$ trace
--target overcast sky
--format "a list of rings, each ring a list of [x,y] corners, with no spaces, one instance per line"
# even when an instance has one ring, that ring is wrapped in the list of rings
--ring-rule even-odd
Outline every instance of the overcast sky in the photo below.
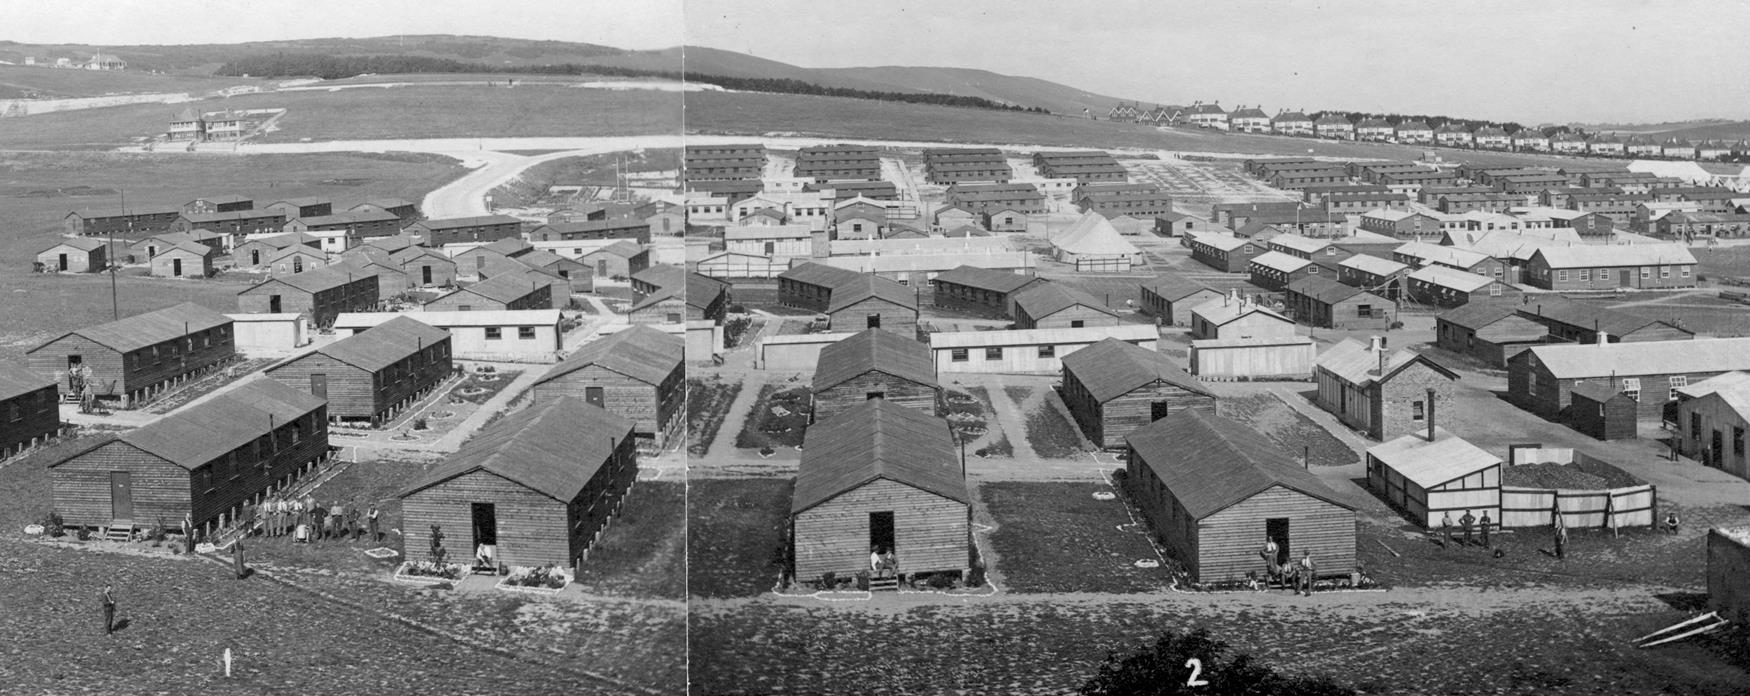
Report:
[[[71,5],[31,0],[0,0],[0,38],[17,41],[106,44],[205,43],[340,36],[448,33],[578,41],[641,49],[688,43],[740,51],[808,67],[919,65],[969,67],[1048,79],[1105,95],[1155,102],[1219,101],[1223,105],[1260,104],[1271,112],[1284,107],[1441,114],[1523,121],[1655,121],[1713,117],[1750,119],[1750,90],[1743,89],[1742,67],[1750,64],[1750,0],[1321,0],[1314,2],[1282,0],[1117,0],[1089,3],[976,0],[841,2],[798,0],[113,0]]]

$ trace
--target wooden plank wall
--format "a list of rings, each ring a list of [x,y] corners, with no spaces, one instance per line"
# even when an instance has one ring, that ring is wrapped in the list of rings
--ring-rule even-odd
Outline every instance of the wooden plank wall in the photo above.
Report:
[[[0,402],[0,428],[0,458],[21,446],[27,446],[38,438],[46,438],[57,433],[61,426],[58,403],[58,391],[55,386],[49,385]]]
[[[1155,383],[1141,387],[1105,403],[1100,410],[1100,438],[1095,438],[1091,433],[1089,438],[1107,448],[1120,448],[1124,446],[1124,439],[1141,427],[1153,422],[1153,402],[1166,401],[1170,415],[1186,410],[1198,410],[1213,414],[1216,410],[1216,398],[1194,393],[1172,384],[1157,380]]]
[[[1299,561],[1304,550],[1311,550],[1319,574],[1347,574],[1356,568],[1356,519],[1353,511],[1283,487],[1276,486],[1202,520],[1199,531],[1199,581],[1242,580],[1246,572],[1264,570],[1258,552],[1264,544],[1267,518],[1289,518],[1289,545],[1292,559]]]
[[[883,399],[889,402],[913,408],[932,415],[938,415],[940,399],[940,390],[933,386],[897,377],[879,371],[871,370],[859,376],[814,394],[814,421],[818,423],[829,421],[834,415],[867,401],[868,392],[884,392]]]
[[[535,402],[569,396],[585,400],[588,387],[601,387],[603,391],[603,409],[632,421],[634,430],[639,436],[660,439],[670,423],[681,411],[684,404],[685,365],[678,362],[661,384],[652,385],[600,366],[588,366],[549,381],[538,384],[530,390]]]
[[[106,396],[136,396],[141,392],[232,359],[236,356],[232,323],[227,323],[201,332],[192,332],[192,351],[188,336],[133,350],[127,356],[73,333],[44,345],[27,356],[27,366],[31,371],[57,377],[59,388],[66,389],[67,356],[78,354],[91,372],[98,394]]]
[[[795,578],[809,581],[828,571],[845,578],[868,568],[870,550],[869,512],[888,511],[895,512],[895,555],[899,574],[965,570],[970,564],[969,507],[962,503],[882,478],[850,491],[795,516],[793,524]],[[944,462],[944,466],[959,464]]]
[[[473,530],[472,502],[493,503],[495,507],[499,561],[510,566],[571,565],[567,505],[489,472],[475,471],[415,493],[403,499],[404,545],[406,557],[415,560],[428,560],[432,525],[440,526],[447,555],[452,562],[470,563],[476,552]]]
[[[833,331],[854,332],[865,330],[867,326],[867,317],[872,314],[880,314],[880,328],[915,340],[918,312],[914,307],[905,307],[877,298],[870,298],[841,308],[829,315],[829,325]]]

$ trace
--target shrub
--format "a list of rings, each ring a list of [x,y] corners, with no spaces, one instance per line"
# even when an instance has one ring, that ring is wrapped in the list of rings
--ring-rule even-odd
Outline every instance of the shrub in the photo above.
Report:
[[[820,583],[823,589],[831,590],[837,587],[837,581],[836,573],[829,571],[821,575]]]
[[[90,531],[82,527],[76,532],[76,540],[83,541],[89,540],[90,536]]]
[[[56,512],[51,511],[44,519],[41,523],[47,536],[54,537],[60,537],[65,535],[63,518]]]
[[[1356,693],[1323,677],[1286,677],[1242,654],[1225,660],[1228,645],[1211,637],[1206,629],[1200,628],[1182,636],[1169,629],[1149,648],[1127,658],[1109,654],[1096,675],[1080,688],[1079,693],[1085,696],[1128,696],[1134,694],[1279,694],[1293,696],[1337,696]],[[1195,686],[1187,683],[1191,674],[1188,664],[1192,659],[1201,667],[1200,676],[1208,684]]]
[[[1389,324],[1389,329],[1395,330],[1397,329],[1401,329],[1405,326],[1402,321],[1394,321]]]
[[[926,583],[930,588],[935,589],[943,590],[952,588],[956,582],[952,574],[939,572],[928,576]]]
[[[414,420],[412,427],[415,430],[428,430],[429,427],[427,418],[422,417]]]
[[[857,589],[867,591],[870,586],[870,577],[868,571],[860,571],[856,574],[856,578],[855,582]]]

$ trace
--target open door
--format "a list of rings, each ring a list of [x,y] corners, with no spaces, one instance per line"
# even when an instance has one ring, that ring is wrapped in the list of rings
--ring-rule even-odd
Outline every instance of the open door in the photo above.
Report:
[[[131,472],[110,472],[110,478],[112,513],[112,519],[132,521]]]
[[[172,259],[172,277],[181,277],[183,274],[183,264],[182,259]]]
[[[1165,418],[1169,415],[1169,406],[1168,401],[1153,401],[1150,405],[1150,422],[1156,421]]]
[[[282,312],[282,297],[276,294],[269,297],[269,313],[277,314]]]
[[[477,545],[497,546],[497,534],[495,504],[491,503],[471,503],[473,541]]]
[[[891,511],[869,512],[870,546],[881,551],[895,551],[895,513]]]
[[[1274,542],[1278,548],[1276,563],[1280,565],[1288,562],[1291,558],[1290,538],[1289,529],[1289,518],[1266,518],[1266,535],[1269,540]]]
[[[66,272],[69,268],[68,254],[62,253],[58,255],[57,271]]]

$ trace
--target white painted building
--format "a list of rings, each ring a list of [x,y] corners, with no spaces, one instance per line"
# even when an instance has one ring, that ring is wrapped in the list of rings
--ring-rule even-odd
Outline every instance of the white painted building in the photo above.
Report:
[[[930,348],[934,356],[937,372],[1018,373],[1059,373],[1062,368],[1061,357],[1108,338],[1114,338],[1156,351],[1159,338],[1158,329],[1152,325],[1122,324],[1116,326],[995,331],[941,332],[930,334]]]
[[[292,313],[271,314],[226,314],[227,318],[233,321],[233,333],[236,351],[251,357],[275,357],[289,355],[310,342],[308,323],[304,315]]]
[[[560,330],[561,312],[556,309],[529,310],[445,312],[440,311],[399,313],[389,312],[341,313],[334,322],[335,333],[343,338],[363,331],[394,318],[406,316],[451,333],[451,353],[457,359],[517,362],[555,362],[562,347],[562,335]]]

